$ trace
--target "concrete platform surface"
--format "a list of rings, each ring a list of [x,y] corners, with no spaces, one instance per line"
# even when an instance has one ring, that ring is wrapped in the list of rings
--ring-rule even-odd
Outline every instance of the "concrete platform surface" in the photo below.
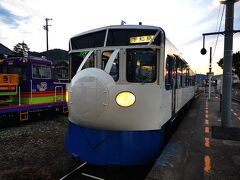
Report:
[[[198,180],[240,180],[240,141],[224,139],[217,139],[212,137],[212,127],[221,127],[220,112],[219,108],[220,106],[220,98],[216,96],[208,100],[206,94],[202,94],[192,105],[191,109],[182,121],[177,130],[156,162],[146,179],[149,180]],[[232,102],[232,122],[234,129],[240,128],[240,104],[236,102]]]

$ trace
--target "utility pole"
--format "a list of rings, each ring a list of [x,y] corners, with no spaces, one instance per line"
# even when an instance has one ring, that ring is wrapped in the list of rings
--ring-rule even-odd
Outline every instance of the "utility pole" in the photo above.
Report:
[[[211,83],[212,81],[211,80],[213,76],[213,74],[211,70],[212,70],[212,47],[210,47],[210,57],[209,68],[209,72],[207,73],[208,75],[209,91],[208,100],[210,100],[211,96]]]
[[[47,47],[47,56],[48,56],[48,50],[49,48],[48,48],[48,31],[49,31],[49,28],[47,27],[52,26],[48,24],[48,21],[52,20],[52,18],[50,19],[49,18],[45,18],[46,24],[45,26],[43,26],[43,29],[46,30],[46,47]],[[48,57],[47,58],[48,58]]]
[[[222,106],[221,115],[221,126],[227,128],[231,127],[232,123],[231,117],[231,113],[232,93],[232,58],[233,54],[232,50],[233,44],[233,32],[234,12],[234,3],[238,1],[235,0],[228,0],[220,2],[226,5],[225,24],[224,48],[223,69],[223,78],[222,101],[221,108]]]
[[[219,2],[226,5],[225,24],[225,31],[221,32],[219,32],[207,33],[203,34],[203,48],[201,49],[201,53],[202,55],[206,54],[206,50],[204,46],[205,44],[205,36],[208,35],[224,34],[224,49],[223,68],[223,83],[221,107],[221,127],[226,128],[230,128],[232,124],[231,116],[232,90],[232,57],[233,51],[232,53],[233,41],[233,33],[235,33],[240,32],[240,30],[233,30],[234,14],[234,3],[240,1],[238,0],[224,0],[226,1],[221,1]]]

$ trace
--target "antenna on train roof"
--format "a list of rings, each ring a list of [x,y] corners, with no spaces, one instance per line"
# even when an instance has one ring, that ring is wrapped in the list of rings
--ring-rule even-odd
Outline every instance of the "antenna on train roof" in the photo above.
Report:
[[[122,20],[121,23],[121,25],[125,25],[126,23],[126,22]]]

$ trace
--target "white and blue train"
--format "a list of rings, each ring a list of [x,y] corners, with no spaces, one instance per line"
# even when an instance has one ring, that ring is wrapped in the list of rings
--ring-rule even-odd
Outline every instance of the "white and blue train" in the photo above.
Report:
[[[174,120],[184,109],[194,97],[194,90],[195,76],[182,56],[166,37],[164,30],[158,27],[141,25],[118,25],[114,26],[109,26],[88,31],[77,35],[71,38],[69,46],[70,64],[70,72],[71,82],[69,86],[69,96],[68,105],[70,122],[66,139],[66,148],[70,153],[91,164],[104,165],[144,165],[153,163],[159,155],[161,148],[163,144],[166,131]]]

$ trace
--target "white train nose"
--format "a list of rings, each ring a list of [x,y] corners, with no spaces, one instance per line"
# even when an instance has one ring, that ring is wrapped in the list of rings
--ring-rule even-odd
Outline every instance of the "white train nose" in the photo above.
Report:
[[[101,115],[108,108],[109,104],[109,93],[108,86],[115,83],[109,74],[108,74],[102,70],[94,68],[89,68],[83,70],[76,74],[72,80],[69,91],[70,92],[69,99],[69,118],[72,122],[80,125],[91,126],[96,126],[96,121]]]

